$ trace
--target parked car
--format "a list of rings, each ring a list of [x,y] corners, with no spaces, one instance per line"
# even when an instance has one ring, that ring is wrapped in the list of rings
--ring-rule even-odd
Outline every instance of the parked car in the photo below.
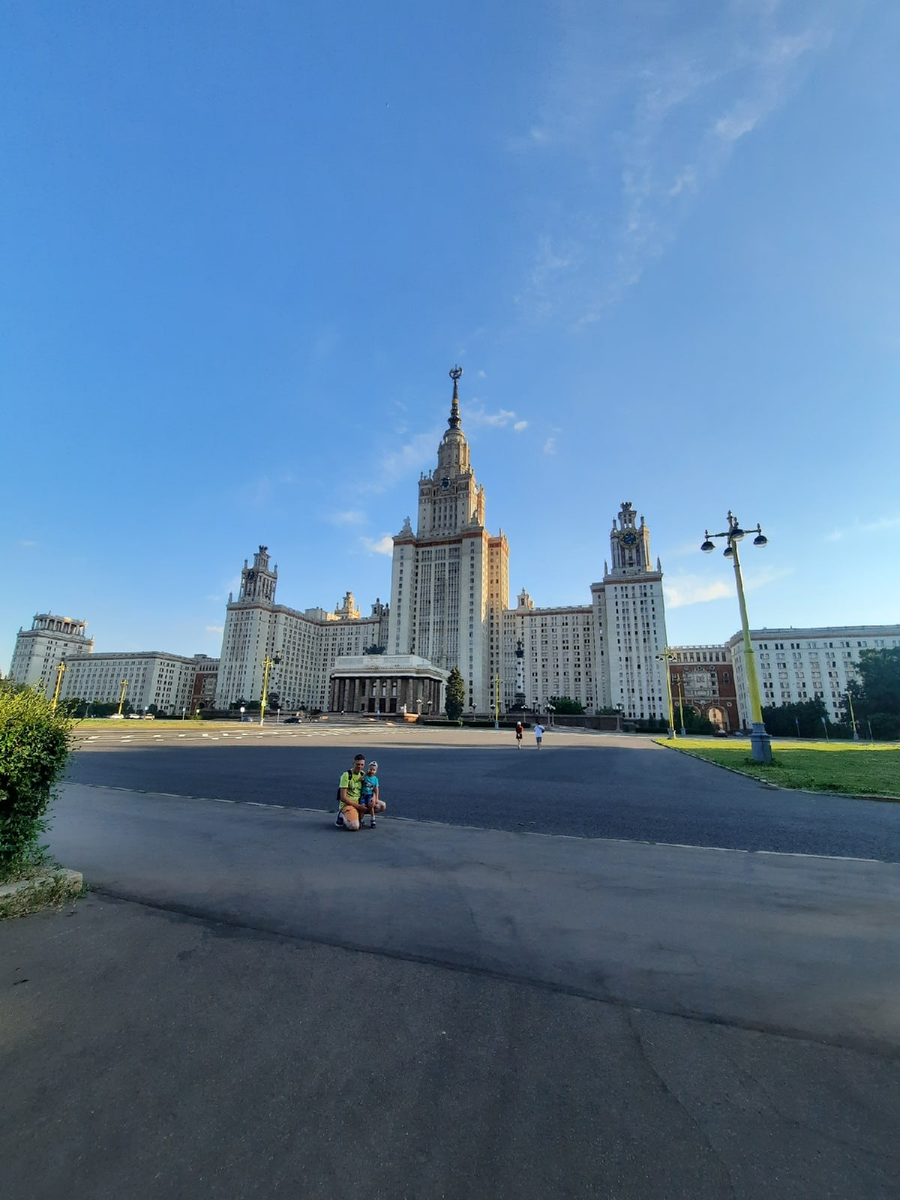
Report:
[[[240,723],[253,723],[253,718],[249,716],[245,715],[240,718]]]
[[[300,723],[300,718],[295,716],[291,716],[284,719],[283,724],[296,724]]]

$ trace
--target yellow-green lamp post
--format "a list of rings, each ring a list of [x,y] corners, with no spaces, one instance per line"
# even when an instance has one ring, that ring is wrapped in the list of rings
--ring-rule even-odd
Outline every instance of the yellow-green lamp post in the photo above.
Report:
[[[723,556],[732,559],[734,569],[741,616],[745,666],[751,709],[751,754],[754,761],[765,764],[772,763],[771,738],[764,727],[757,672],[752,646],[738,548],[738,543],[746,536],[730,509],[727,515],[728,530],[711,535],[707,529],[701,549],[705,554],[715,549],[712,538],[725,538],[727,543]],[[753,546],[764,547],[768,541],[758,524],[753,532],[757,535],[753,540]]]
[[[127,679],[123,679],[121,682],[121,688],[120,699],[118,709],[118,715],[121,716],[125,700],[126,690],[128,683]]]
[[[674,724],[674,712],[669,662],[675,658],[675,652],[669,648],[667,646],[663,653],[656,656],[664,662],[668,704],[668,726],[667,735],[669,739],[674,739],[676,735]]]
[[[685,737],[686,733],[684,722],[684,700],[682,674],[675,677],[678,691],[679,701],[680,731],[680,736]]]
[[[58,701],[63,675],[67,668],[65,661],[60,661],[57,670],[57,677],[55,689],[51,705],[51,710],[55,711]]]
[[[853,707],[852,691],[848,685],[847,693],[851,722],[853,741],[859,741],[859,735]]]
[[[269,673],[272,666],[281,663],[281,656],[277,653],[270,657],[267,654],[263,661],[264,673],[262,696],[261,701],[261,708],[260,725],[264,725],[264,719],[268,696]]]

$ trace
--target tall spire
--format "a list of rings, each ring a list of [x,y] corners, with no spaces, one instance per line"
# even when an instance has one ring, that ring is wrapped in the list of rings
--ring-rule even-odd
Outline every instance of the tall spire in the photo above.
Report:
[[[459,429],[461,425],[458,400],[458,381],[463,373],[463,369],[455,365],[449,372],[449,376],[453,381],[453,392],[451,408],[451,413],[448,423],[450,429]]]

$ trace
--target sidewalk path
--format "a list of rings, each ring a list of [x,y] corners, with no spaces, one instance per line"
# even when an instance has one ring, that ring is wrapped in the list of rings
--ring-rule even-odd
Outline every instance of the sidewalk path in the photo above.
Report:
[[[900,867],[886,863],[652,845],[454,827],[387,818],[376,829],[350,834],[335,829],[327,813],[150,795],[68,784],[54,823],[52,847],[63,863],[76,866],[94,886],[122,896],[309,940],[533,981],[599,999],[900,1054]]]
[[[69,913],[45,914],[0,926],[0,1039],[5,1085],[0,1140],[5,1195],[13,1200],[281,1198],[311,1200],[572,1200],[858,1199],[900,1198],[900,1056],[897,867],[889,864],[680,848],[456,828],[387,819],[373,832],[342,834],[322,814],[69,785],[55,815],[51,846],[99,889]]]

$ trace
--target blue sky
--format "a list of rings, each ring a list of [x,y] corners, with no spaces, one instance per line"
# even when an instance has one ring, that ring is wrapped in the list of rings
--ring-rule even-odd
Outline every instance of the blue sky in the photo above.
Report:
[[[892,0],[612,0],[608,3],[299,4],[73,3],[7,0],[0,41],[1,394],[3,403],[1,670],[7,670],[17,629],[40,610],[87,619],[98,649],[218,653],[225,601],[245,557],[265,542],[279,565],[278,600],[295,607],[332,606],[350,587],[364,608],[389,594],[387,539],[415,509],[419,471],[432,468],[450,403],[449,367],[462,365],[461,410],[491,529],[509,536],[511,594],[526,586],[538,605],[587,603],[608,555],[608,530],[623,498],[644,513],[666,575],[670,642],[723,641],[740,624],[729,564],[698,552],[705,528],[722,529],[730,507],[746,525],[762,521],[770,546],[743,556],[753,626],[879,623],[900,620],[900,492],[897,488],[900,217],[898,7]]]

